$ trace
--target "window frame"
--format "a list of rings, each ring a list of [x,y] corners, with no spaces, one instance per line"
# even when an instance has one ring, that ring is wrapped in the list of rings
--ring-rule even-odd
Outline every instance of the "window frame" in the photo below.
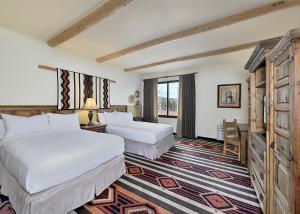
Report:
[[[179,83],[179,80],[171,80],[169,81],[164,81],[158,82],[158,86],[160,84],[167,84],[167,115],[158,115],[158,117],[165,118],[177,118],[178,116],[178,115],[177,116],[171,115],[169,115],[169,83],[173,83],[175,82]],[[177,113],[178,114],[178,110],[177,108]]]

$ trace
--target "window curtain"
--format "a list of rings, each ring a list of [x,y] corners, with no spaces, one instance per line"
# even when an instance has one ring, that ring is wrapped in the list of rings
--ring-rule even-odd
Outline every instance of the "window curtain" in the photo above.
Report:
[[[195,138],[195,125],[196,107],[196,103],[195,82],[195,75],[193,74],[186,74],[188,75],[183,75],[179,77],[179,95],[178,108],[177,129],[177,137]]]
[[[158,116],[158,93],[157,89],[158,85],[158,79],[148,79],[144,80],[144,112],[143,117],[144,121],[149,122],[157,122]]]

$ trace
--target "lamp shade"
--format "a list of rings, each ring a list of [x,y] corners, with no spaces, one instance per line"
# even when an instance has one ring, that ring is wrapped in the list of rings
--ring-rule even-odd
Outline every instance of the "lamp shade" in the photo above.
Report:
[[[98,109],[98,107],[96,103],[96,100],[93,98],[87,98],[86,102],[84,106],[84,109],[91,110]]]

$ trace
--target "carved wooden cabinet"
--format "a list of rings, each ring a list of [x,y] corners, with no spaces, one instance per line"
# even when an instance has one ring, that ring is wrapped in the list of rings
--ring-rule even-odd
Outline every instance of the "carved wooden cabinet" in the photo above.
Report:
[[[267,160],[266,149],[266,142],[265,138],[261,135],[260,134],[252,133],[249,140],[249,145],[250,149],[249,154],[249,170],[251,178],[253,185],[258,197],[259,202],[263,210],[266,210],[267,190],[267,164],[266,158]]]
[[[266,59],[267,53],[271,51],[273,47],[277,44],[280,38],[264,41],[256,46],[244,69],[250,70],[250,79],[248,80],[249,102],[249,127],[248,162],[248,166],[253,186],[256,192],[259,202],[264,213],[268,213],[269,189],[268,173],[269,169],[268,161],[269,159],[269,154],[268,149],[269,143],[267,133],[266,115],[264,120],[264,114],[266,114],[266,105],[263,105],[269,91],[268,72],[269,63]]]
[[[253,185],[264,213],[275,214],[292,214],[300,213],[300,29],[290,31],[278,41],[274,40],[264,44],[259,44],[254,51],[245,68],[250,71],[250,75],[249,90],[250,94],[249,123],[250,128],[249,132],[249,161],[248,166]]]
[[[271,145],[270,150],[270,213],[300,213],[300,125],[300,29],[292,30],[286,34],[268,55],[268,59],[271,63],[269,68],[271,85],[270,86],[270,133],[269,131]]]

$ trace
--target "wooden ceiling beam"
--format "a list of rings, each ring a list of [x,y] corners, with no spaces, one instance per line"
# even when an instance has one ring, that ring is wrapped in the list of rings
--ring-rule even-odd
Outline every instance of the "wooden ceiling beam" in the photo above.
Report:
[[[130,72],[147,68],[162,65],[171,63],[184,61],[197,59],[214,56],[233,52],[251,48],[255,47],[255,46],[261,42],[265,42],[278,39],[280,38],[278,37],[275,38],[247,43],[229,47],[210,51],[195,54],[191,55],[174,58],[143,65],[123,69],[127,72]]]
[[[276,11],[295,6],[300,4],[300,0],[284,0],[273,3],[271,3],[254,8],[238,13],[212,21],[189,28],[182,31],[177,32],[164,36],[132,46],[116,52],[103,56],[97,58],[96,61],[99,63],[106,61],[132,53],[147,48],[165,43],[179,39],[201,33],[216,29],[236,23],[267,14]]]
[[[60,44],[74,37],[100,21],[105,18],[111,15],[117,10],[125,6],[131,2],[133,0],[109,0],[102,5],[89,14],[84,17],[63,31],[54,36],[47,41],[47,44],[52,47],[58,46]]]

